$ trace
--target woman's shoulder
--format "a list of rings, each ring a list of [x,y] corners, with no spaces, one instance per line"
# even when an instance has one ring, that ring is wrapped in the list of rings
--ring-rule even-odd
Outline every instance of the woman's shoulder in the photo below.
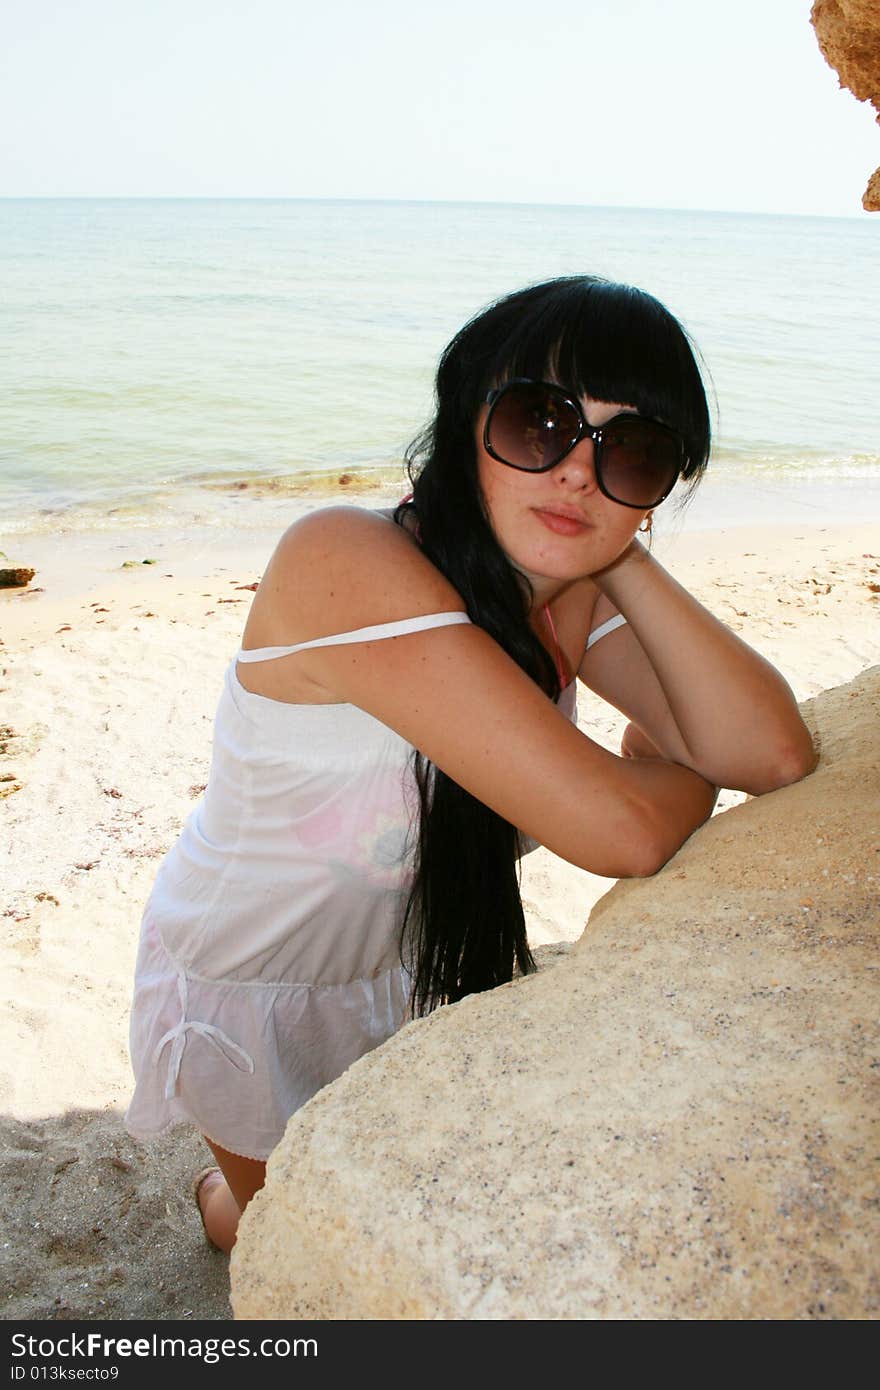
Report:
[[[443,596],[454,606],[464,606],[450,582],[423,553],[411,531],[395,522],[392,513],[352,506],[340,505],[320,509],[306,515],[287,529],[272,560],[282,575],[306,587],[318,586],[325,591],[337,584],[350,599],[362,592],[371,602],[373,596],[397,589],[398,584],[405,581],[412,597]]]
[[[281,537],[273,557],[285,562],[296,561],[299,557],[316,548],[325,548],[329,554],[344,553],[351,548],[368,547],[378,550],[412,542],[409,533],[395,522],[393,511],[371,509],[353,504],[339,504],[318,508],[305,514],[290,525]]]
[[[355,506],[341,505],[318,509],[295,521],[282,536],[260,583],[252,617],[275,633],[274,642],[283,628],[292,642],[440,611],[464,611],[464,602],[449,581],[422,553],[414,537],[392,519],[392,515]],[[267,639],[264,631],[259,644]]]

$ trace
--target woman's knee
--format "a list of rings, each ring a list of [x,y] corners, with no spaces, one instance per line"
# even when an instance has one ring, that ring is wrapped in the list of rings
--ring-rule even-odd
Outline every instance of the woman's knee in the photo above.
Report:
[[[267,1163],[231,1153],[206,1138],[206,1142],[214,1155],[239,1208],[242,1213],[255,1194],[264,1185]]]

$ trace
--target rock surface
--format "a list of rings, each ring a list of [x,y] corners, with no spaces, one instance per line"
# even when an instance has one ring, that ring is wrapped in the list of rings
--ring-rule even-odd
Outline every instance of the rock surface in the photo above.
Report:
[[[813,0],[811,19],[821,51],[829,64],[838,74],[841,86],[848,88],[859,100],[870,102],[880,118],[880,6],[876,0]],[[863,197],[863,207],[868,211],[880,211],[880,167],[871,176]]]
[[[405,1319],[870,1318],[880,1313],[880,1221],[875,1174],[878,1145],[877,939],[880,934],[880,666],[802,706],[822,754],[811,778],[713,817],[654,879],[621,882],[595,906],[583,938],[538,973],[413,1022],[298,1112],[269,1164],[267,1185],[247,1210],[232,1261],[232,1304],[237,1318]]]
[[[36,571],[32,568],[6,568],[0,569],[0,588],[7,587],[26,587],[34,576]]]

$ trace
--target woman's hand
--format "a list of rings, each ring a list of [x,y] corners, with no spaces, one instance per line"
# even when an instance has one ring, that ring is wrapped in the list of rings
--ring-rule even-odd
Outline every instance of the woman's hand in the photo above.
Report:
[[[617,610],[627,618],[627,624],[596,643],[584,658],[579,674],[586,684],[626,714],[663,757],[699,772],[710,783],[759,794],[800,779],[814,768],[817,757],[789,686],[775,668],[716,619],[653,558],[636,539],[613,563],[591,577],[601,592],[594,617],[594,627]]]
[[[621,741],[621,756],[625,758],[650,758],[659,759],[663,756],[659,749],[636,724],[630,721],[625,728]]]

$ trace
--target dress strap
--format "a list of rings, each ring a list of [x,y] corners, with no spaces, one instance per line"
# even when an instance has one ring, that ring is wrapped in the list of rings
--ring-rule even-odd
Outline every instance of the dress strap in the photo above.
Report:
[[[586,650],[589,650],[596,642],[621,626],[626,624],[627,620],[624,615],[617,613],[594,629],[589,635],[586,645]]]
[[[289,646],[270,647],[238,651],[237,660],[244,663],[271,660],[294,654],[307,649],[380,640],[436,628],[459,624],[470,624],[470,617],[460,610],[419,616],[332,635]]]

